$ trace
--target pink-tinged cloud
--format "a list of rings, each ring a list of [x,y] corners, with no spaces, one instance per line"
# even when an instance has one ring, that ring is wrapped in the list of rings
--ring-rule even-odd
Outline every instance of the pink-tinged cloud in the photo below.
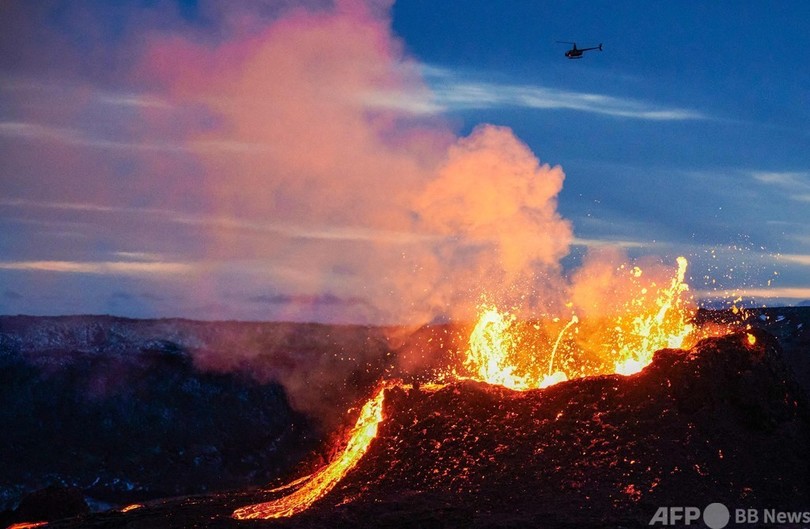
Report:
[[[489,300],[503,305],[516,304],[534,306],[528,300],[541,294],[544,309],[556,303],[562,291],[559,260],[567,254],[573,236],[570,223],[560,217],[556,209],[558,194],[565,178],[562,169],[544,164],[507,128],[486,125],[477,127],[468,137],[459,139],[449,150],[446,160],[438,169],[436,177],[426,186],[418,198],[418,210],[428,228],[446,237],[446,243],[437,247],[441,273],[435,291],[445,293],[445,303],[460,310],[456,314],[469,313],[477,295],[486,294]]]
[[[11,270],[52,272],[86,274],[113,275],[125,276],[130,275],[163,275],[186,274],[193,272],[195,267],[190,263],[138,261],[112,261],[90,262],[62,261],[0,261],[0,269]]]
[[[443,154],[443,148],[452,138],[441,128],[419,129],[398,112],[366,106],[363,96],[377,92],[424,90],[419,79],[408,69],[399,44],[391,35],[388,25],[358,4],[327,13],[297,10],[278,20],[259,35],[214,47],[175,37],[155,42],[142,65],[146,72],[167,82],[173,96],[184,103],[200,104],[211,111],[217,124],[209,131],[196,130],[192,138],[209,171],[205,184],[226,213],[236,211],[243,215],[331,221],[336,216],[345,223],[352,215],[365,222],[372,216],[374,226],[402,227],[402,206],[429,176],[428,168]],[[206,148],[224,142],[243,147],[238,158]]]
[[[401,304],[397,278],[411,275],[421,257],[411,257],[415,252],[430,257],[426,249],[415,249],[417,241],[431,237],[429,233],[412,235],[417,227],[411,205],[442,159],[454,136],[439,122],[423,122],[403,110],[371,103],[375,94],[423,93],[427,90],[408,61],[378,7],[348,1],[332,11],[292,10],[259,33],[212,47],[189,38],[169,37],[154,41],[141,64],[142,73],[168,86],[169,100],[178,105],[197,105],[211,113],[212,126],[192,130],[187,139],[205,168],[199,184],[209,198],[213,218],[298,226],[279,236],[218,228],[212,231],[211,258],[262,261],[298,269],[302,272],[294,284],[266,286],[268,290],[288,289],[297,294],[313,296],[325,292],[347,297],[356,292],[373,299],[384,317],[400,316],[405,310],[386,301],[396,290],[396,305]]]
[[[244,231],[217,229],[210,250],[212,259],[238,258],[282,264],[303,271],[295,284],[283,285],[309,297],[325,292],[349,299],[360,293],[384,320],[425,319],[440,315],[470,318],[482,292],[501,300],[511,299],[536,285],[538,274],[558,276],[560,258],[566,254],[572,238],[571,226],[556,213],[556,199],[564,178],[561,168],[540,164],[535,155],[506,128],[485,126],[458,140],[443,122],[420,115],[420,105],[429,105],[431,95],[414,64],[404,53],[379,5],[344,1],[331,11],[292,10],[261,32],[215,46],[176,36],[154,40],[140,67],[144,75],[166,85],[174,105],[198,105],[212,113],[212,126],[194,130],[188,139],[206,168],[201,182],[218,217],[309,226],[312,233],[364,233],[372,236],[350,239],[246,236]],[[233,146],[232,152],[211,146]]]

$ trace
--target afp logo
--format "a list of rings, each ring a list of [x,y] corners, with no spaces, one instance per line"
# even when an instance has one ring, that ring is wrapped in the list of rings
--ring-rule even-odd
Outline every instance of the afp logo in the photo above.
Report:
[[[702,518],[705,525],[711,529],[722,529],[728,524],[730,517],[730,513],[727,507],[721,503],[711,503],[702,511],[697,507],[679,507],[675,506],[667,507],[659,507],[649,523],[650,527],[658,525],[664,526],[681,525],[688,526]]]

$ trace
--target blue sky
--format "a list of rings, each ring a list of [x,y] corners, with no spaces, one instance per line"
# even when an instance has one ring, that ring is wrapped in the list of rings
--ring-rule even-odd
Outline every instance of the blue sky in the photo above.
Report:
[[[430,2],[296,2],[287,0],[247,2],[6,2],[0,33],[0,314],[114,313],[123,316],[374,321],[407,317],[390,307],[402,299],[422,317],[435,317],[464,292],[496,275],[500,284],[532,270],[565,275],[581,266],[584,253],[617,247],[629,261],[672,263],[679,254],[690,259],[689,282],[699,298],[726,300],[741,296],[756,304],[795,304],[810,298],[810,104],[810,5],[805,2]],[[494,214],[490,227],[468,212],[437,214],[435,197],[481,206],[470,191],[509,176],[448,177],[448,160],[500,147],[530,175],[493,200],[515,214]],[[526,178],[557,178],[556,165],[565,173],[562,188],[545,202],[520,203]],[[553,232],[563,248],[529,241],[526,260],[503,264],[518,235],[534,242]],[[605,48],[568,61],[562,40]],[[480,132],[482,123],[504,127],[488,135]]]
[[[416,2],[401,2],[394,6],[394,29],[421,60],[450,72],[433,80],[438,86],[481,85],[480,99],[463,104],[447,103],[468,127],[482,121],[507,124],[548,162],[562,164],[568,176],[559,206],[583,238],[612,238],[672,244],[763,246],[771,253],[807,254],[808,168],[810,57],[806,27],[810,14],[807,3],[736,2],[728,3],[547,2],[469,3]],[[604,43],[604,53],[592,52],[576,62],[559,59],[567,47],[556,40],[578,40],[580,47]],[[797,268],[791,278],[806,285],[809,270]],[[539,103],[526,101],[535,95]]]

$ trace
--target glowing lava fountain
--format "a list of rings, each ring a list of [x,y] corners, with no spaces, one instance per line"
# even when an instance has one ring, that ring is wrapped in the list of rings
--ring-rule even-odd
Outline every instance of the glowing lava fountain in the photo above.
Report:
[[[574,313],[553,339],[552,325],[540,323],[532,325],[534,329],[546,334],[546,343],[530,343],[526,326],[521,327],[515,316],[488,305],[481,305],[479,319],[469,338],[469,347],[463,362],[467,374],[458,374],[458,378],[469,378],[519,391],[542,388],[571,379],[608,374],[629,375],[638,372],[651,362],[655,352],[664,348],[689,347],[705,335],[698,332],[690,321],[694,314],[684,300],[688,285],[684,282],[687,263],[686,258],[678,257],[678,271],[668,285],[662,288],[651,288],[638,282],[643,272],[637,267],[633,269],[630,276],[637,291],[626,304],[620,307],[610,315],[591,321],[581,321]],[[560,319],[555,317],[551,323],[559,326]]]

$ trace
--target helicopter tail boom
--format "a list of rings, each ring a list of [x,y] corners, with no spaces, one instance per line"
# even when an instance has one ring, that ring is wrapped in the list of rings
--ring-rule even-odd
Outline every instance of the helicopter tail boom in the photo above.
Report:
[[[600,43],[597,47],[582,48],[577,51],[583,51],[597,50],[602,51],[602,44]]]

